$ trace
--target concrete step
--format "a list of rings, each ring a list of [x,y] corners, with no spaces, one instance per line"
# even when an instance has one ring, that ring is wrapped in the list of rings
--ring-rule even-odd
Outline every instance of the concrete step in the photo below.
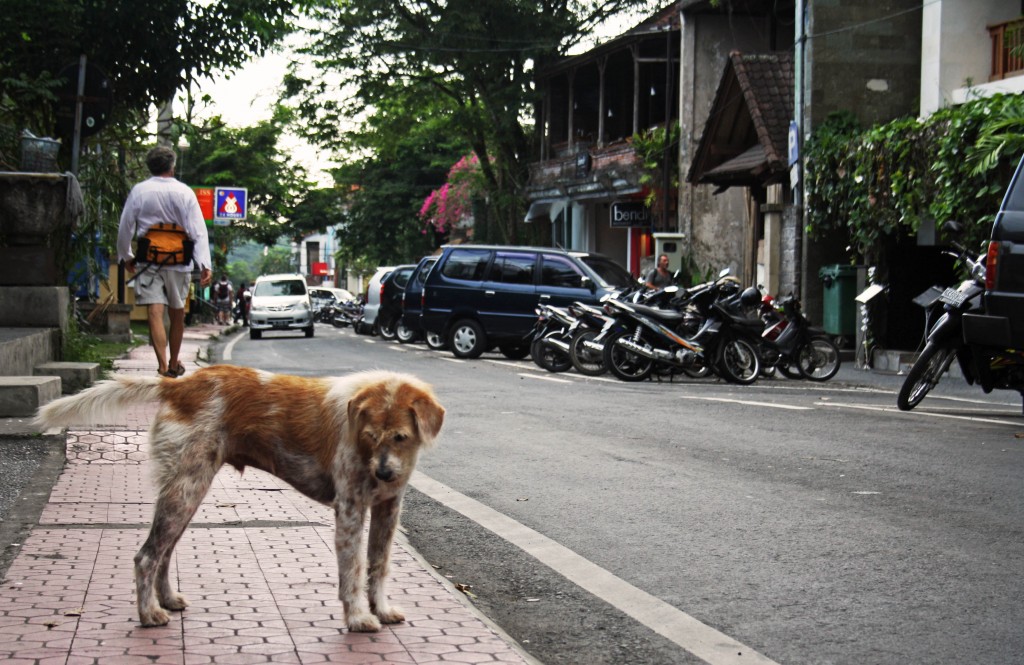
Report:
[[[34,376],[58,376],[61,380],[63,394],[72,394],[92,385],[99,379],[101,367],[99,363],[89,362],[67,362],[56,361],[38,364],[34,369]]]
[[[34,415],[39,407],[61,396],[61,379],[57,376],[0,376],[0,417],[29,417]]]
[[[61,335],[58,328],[0,327],[0,376],[30,376],[34,374],[34,368],[38,365],[53,361],[61,357]]]

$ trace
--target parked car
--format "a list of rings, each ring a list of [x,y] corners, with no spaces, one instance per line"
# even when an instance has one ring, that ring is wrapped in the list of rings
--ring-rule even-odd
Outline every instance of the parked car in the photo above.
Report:
[[[378,330],[381,337],[388,340],[393,340],[396,336],[396,328],[401,319],[402,296],[411,275],[416,268],[416,264],[398,265],[381,281],[380,294],[380,304],[378,312]]]
[[[986,259],[986,289],[984,297],[985,316],[970,316],[965,330],[978,342],[1005,348],[1024,349],[1024,158],[1022,158],[1007,190],[993,224]]]
[[[379,332],[377,319],[380,306],[380,285],[384,278],[393,270],[395,266],[382,266],[377,269],[371,278],[364,296],[365,303],[362,320],[354,326],[355,332],[359,334],[375,335]]]
[[[355,300],[356,296],[349,291],[345,289],[333,287],[310,287],[309,290],[311,299],[315,309],[319,305],[323,304],[336,305],[345,302]]]
[[[421,320],[425,331],[443,336],[456,357],[473,358],[496,345],[507,357],[524,357],[530,350],[525,338],[535,323],[537,303],[565,306],[577,300],[588,303],[598,303],[603,296],[614,294],[633,285],[634,280],[626,270],[603,255],[585,252],[570,252],[553,248],[460,245],[444,247],[438,262],[426,277]]]
[[[400,323],[396,325],[396,338],[402,343],[414,341],[425,334],[420,320],[422,307],[423,289],[426,277],[438,260],[438,256],[433,255],[422,258],[407,282],[402,298],[402,314]],[[426,339],[432,348],[442,348],[446,342],[439,335],[433,334]]]
[[[303,330],[306,337],[314,337],[314,325],[311,300],[304,276],[297,274],[275,274],[258,277],[253,286],[249,319],[251,339],[260,339],[264,330]]]

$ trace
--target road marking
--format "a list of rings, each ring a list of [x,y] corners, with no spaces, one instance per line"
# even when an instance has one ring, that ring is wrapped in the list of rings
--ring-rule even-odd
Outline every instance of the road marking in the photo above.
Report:
[[[565,547],[534,530],[416,470],[410,483],[419,491],[470,519],[521,549],[577,585],[613,606],[687,651],[713,665],[770,664],[774,661],[656,597],[635,587]]]
[[[519,376],[532,379],[550,381],[548,382],[567,383],[573,383],[573,381],[565,379],[557,378],[549,376],[538,375],[532,374],[528,374],[520,372]]]
[[[892,413],[906,413],[909,415],[926,416],[995,424],[1003,424],[1019,427],[1022,423],[1018,421],[999,420],[992,418],[986,418],[922,411],[901,412],[895,407],[879,407],[867,405],[847,404],[828,402],[816,402],[815,406],[826,406]]]
[[[506,361],[490,359],[482,359],[486,362],[502,366],[511,367],[516,369],[534,371],[540,372],[545,370],[533,364],[525,364],[520,362]]]
[[[680,396],[681,399],[699,400],[740,404],[745,405],[766,407],[791,410],[813,410],[813,407],[800,406],[779,404],[773,403],[725,398],[706,397],[698,396]]]
[[[246,334],[244,331],[237,334],[224,348],[222,355],[222,360],[226,362],[231,361],[233,349],[236,343],[244,337]]]

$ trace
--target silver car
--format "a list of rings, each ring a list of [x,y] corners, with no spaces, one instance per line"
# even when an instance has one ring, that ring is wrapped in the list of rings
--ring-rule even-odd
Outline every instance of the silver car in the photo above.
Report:
[[[395,266],[383,266],[378,268],[371,278],[367,289],[362,321],[355,326],[355,331],[360,334],[369,334],[374,335],[378,334],[377,319],[380,307],[381,289],[381,283],[388,274],[393,270]]]
[[[309,292],[302,274],[277,274],[258,277],[252,289],[249,325],[250,339],[260,339],[264,330],[303,330],[306,337],[313,337],[315,331]]]

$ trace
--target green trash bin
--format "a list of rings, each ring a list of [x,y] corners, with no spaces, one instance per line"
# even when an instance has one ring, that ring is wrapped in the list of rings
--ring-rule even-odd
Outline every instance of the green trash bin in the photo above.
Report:
[[[832,335],[852,336],[855,332],[856,318],[855,314],[856,280],[856,266],[836,264],[824,266],[819,270],[819,276],[823,282],[823,327],[826,332]]]

